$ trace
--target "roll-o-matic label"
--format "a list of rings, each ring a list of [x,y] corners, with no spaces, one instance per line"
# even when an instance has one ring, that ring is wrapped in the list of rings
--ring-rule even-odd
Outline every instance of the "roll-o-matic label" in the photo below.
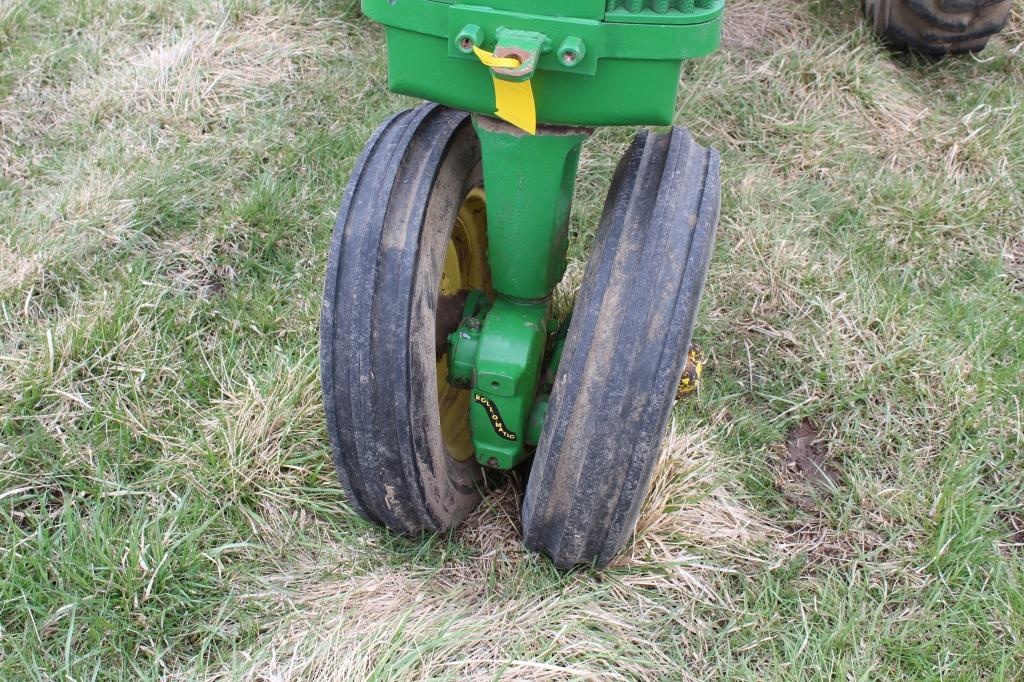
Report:
[[[517,435],[509,430],[501,417],[496,405],[491,400],[484,396],[477,393],[474,396],[474,401],[484,407],[488,415],[489,421],[495,432],[501,437],[510,441],[517,441]]]

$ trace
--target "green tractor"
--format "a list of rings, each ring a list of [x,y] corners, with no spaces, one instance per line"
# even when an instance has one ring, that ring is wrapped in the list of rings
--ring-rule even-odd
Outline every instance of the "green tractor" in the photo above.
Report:
[[[875,31],[894,47],[922,53],[941,55],[982,51],[991,37],[1005,28],[1013,0],[864,0],[865,14]]]
[[[341,206],[329,258],[321,325],[322,383],[334,460],[351,504],[363,517],[406,535],[451,531],[478,505],[489,472],[529,470],[521,516],[525,545],[550,556],[558,567],[608,564],[633,532],[680,387],[691,391],[698,370],[689,346],[720,215],[719,156],[681,128],[639,133],[617,167],[578,299],[570,315],[554,316],[551,296],[565,273],[570,210],[582,145],[597,125],[672,125],[682,61],[715,51],[720,41],[724,0],[363,0],[362,10],[386,28],[390,89],[432,102],[398,114],[378,128],[357,162]]]
[[[528,548],[548,554],[558,567],[608,564],[633,533],[677,397],[694,391],[703,359],[690,343],[713,248],[720,207],[719,155],[673,124],[682,61],[714,52],[720,43],[724,0],[362,0],[363,12],[386,28],[390,89],[431,102],[388,119],[373,135],[356,164],[342,203],[330,252],[321,323],[322,384],[334,461],[351,504],[361,516],[404,535],[452,531],[478,504],[490,473],[519,470],[527,480],[522,507],[522,533]],[[570,211],[582,146],[595,126],[666,126],[639,133],[618,164],[573,311],[556,316],[551,299],[566,270]],[[882,32],[912,48],[976,49],[1004,17],[1009,4],[976,0],[867,0],[868,12]],[[951,11],[965,31],[955,34],[941,9]]]

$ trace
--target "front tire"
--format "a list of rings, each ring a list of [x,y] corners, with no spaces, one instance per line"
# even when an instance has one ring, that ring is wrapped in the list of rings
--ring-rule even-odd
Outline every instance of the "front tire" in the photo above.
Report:
[[[667,134],[641,133],[618,166],[595,241],[595,245],[572,320],[523,504],[524,541],[529,548],[548,554],[560,569],[580,564],[606,565],[628,540],[635,526],[660,450],[684,365],[709,264],[719,215],[719,154],[696,144],[688,132],[678,128]]]
[[[437,346],[459,315],[439,314],[438,306],[458,298],[459,291],[489,287],[486,252],[480,145],[467,114],[429,104],[397,115],[378,128],[356,164],[340,211],[330,251],[321,318],[321,366],[327,426],[338,476],[354,509],[364,518],[406,535],[449,531],[479,503],[482,471],[473,457],[468,428],[468,398],[446,383],[444,349]]]

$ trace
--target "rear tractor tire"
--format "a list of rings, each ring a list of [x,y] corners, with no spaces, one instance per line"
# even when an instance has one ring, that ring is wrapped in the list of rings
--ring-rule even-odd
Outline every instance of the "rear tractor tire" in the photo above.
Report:
[[[977,52],[983,49],[991,37],[1005,28],[1013,0],[864,0],[865,14],[875,31],[894,47],[926,54],[940,55]]]

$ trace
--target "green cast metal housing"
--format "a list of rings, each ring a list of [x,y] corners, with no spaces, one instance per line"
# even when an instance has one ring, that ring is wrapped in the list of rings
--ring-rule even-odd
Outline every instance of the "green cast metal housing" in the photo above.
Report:
[[[724,0],[363,0],[363,13],[386,27],[389,59],[389,85],[391,90],[471,112],[489,114],[496,110],[491,76],[462,41],[468,36],[482,40],[479,48],[494,50],[499,28],[538,32],[549,38],[533,81],[539,123],[579,126],[622,125],[667,125],[672,123],[682,60],[708,55],[720,44]],[[558,53],[565,43],[584,47],[581,58],[566,66]]]
[[[483,292],[473,292],[459,329],[449,336],[449,382],[471,390],[469,418],[477,460],[486,466],[509,470],[525,459],[539,439],[568,324],[551,319],[551,294],[565,272],[569,217],[582,144],[594,125],[669,125],[673,121],[682,60],[711,54],[720,44],[724,0],[361,0],[364,13],[385,26],[389,57],[389,87],[395,91],[473,113],[482,152],[488,223],[488,260],[496,300],[485,303]],[[539,128],[535,137],[491,117],[496,109],[495,77],[531,82]],[[473,48],[494,52],[497,47],[517,47],[526,57],[522,76],[509,77],[483,66]]]
[[[487,466],[503,469],[511,469],[527,457],[528,429],[538,387],[547,336],[549,309],[547,305],[517,303],[499,297],[485,319],[477,351],[475,367],[476,375],[471,394],[469,419],[478,461]]]
[[[529,434],[551,322],[549,297],[565,272],[569,217],[581,148],[590,131],[579,128],[541,129],[536,136],[527,135],[507,124],[487,117],[475,117],[474,122],[481,145],[488,214],[488,261],[497,298],[480,323],[477,316],[467,316],[450,347],[451,377],[466,379],[465,367],[472,366],[469,420],[479,463],[501,469],[511,469],[528,456]]]
[[[515,302],[499,297],[492,307],[480,308],[469,314],[449,339],[449,375],[453,384],[472,389],[469,415],[477,459],[482,465],[510,470],[529,455],[529,448],[538,444],[549,400],[569,324],[559,324],[551,318],[548,305]],[[483,297],[483,292],[476,291],[470,296]]]

